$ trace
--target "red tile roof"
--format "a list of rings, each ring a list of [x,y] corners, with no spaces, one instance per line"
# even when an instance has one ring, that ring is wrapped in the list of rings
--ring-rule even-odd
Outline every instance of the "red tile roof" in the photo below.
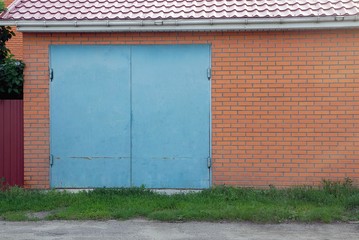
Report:
[[[217,19],[240,18],[266,18],[299,17],[334,16],[354,16],[359,14],[359,0],[254,0],[148,0],[15,0],[6,12],[0,17],[4,20],[126,20],[142,19],[146,20],[155,19]]]

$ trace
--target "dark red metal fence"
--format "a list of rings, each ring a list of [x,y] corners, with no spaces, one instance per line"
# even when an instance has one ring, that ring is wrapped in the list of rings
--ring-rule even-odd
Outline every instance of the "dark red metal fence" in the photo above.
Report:
[[[23,100],[0,100],[0,188],[6,185],[15,185],[22,186],[24,181],[24,145],[23,122]]]

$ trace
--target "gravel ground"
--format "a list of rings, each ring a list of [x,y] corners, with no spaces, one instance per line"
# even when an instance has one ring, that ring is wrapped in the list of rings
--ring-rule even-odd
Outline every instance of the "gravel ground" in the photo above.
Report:
[[[239,222],[235,223],[190,222],[180,223],[168,223],[136,219],[125,221],[55,221],[23,222],[10,222],[0,221],[0,239],[13,240],[44,240],[81,239],[99,239],[103,240],[107,239],[146,240],[154,239],[159,240],[169,240],[173,239],[178,240],[186,239],[207,240],[224,240],[228,239],[239,240],[281,240],[330,240],[334,239],[343,240],[359,240],[359,223],[345,224],[299,224],[295,223],[285,224],[256,224]]]

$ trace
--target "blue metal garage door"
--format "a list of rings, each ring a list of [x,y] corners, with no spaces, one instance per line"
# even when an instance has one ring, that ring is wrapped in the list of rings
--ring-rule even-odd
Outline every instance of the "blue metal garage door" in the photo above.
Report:
[[[51,187],[103,187],[130,186],[130,160],[131,155],[130,146],[130,47],[126,46],[52,46],[50,59],[53,72],[50,93],[50,103],[51,113],[50,120],[51,126],[50,130],[51,138]]]
[[[51,75],[51,118],[50,122],[51,140],[51,187],[62,188],[113,187],[144,186],[152,188],[206,188],[210,186],[210,170],[208,166],[208,160],[210,156],[210,83],[207,72],[210,65],[210,50],[208,45],[157,45],[135,46],[51,46],[50,53]]]

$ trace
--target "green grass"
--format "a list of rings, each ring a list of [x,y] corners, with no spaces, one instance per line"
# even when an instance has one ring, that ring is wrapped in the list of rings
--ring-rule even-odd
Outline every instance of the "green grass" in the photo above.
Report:
[[[359,188],[351,186],[351,181],[347,180],[343,183],[324,181],[321,188],[307,187],[298,187],[287,189],[260,189],[224,187],[217,187],[197,193],[171,195],[171,196],[159,194],[143,188],[113,189],[97,189],[93,191],[75,193],[52,191],[25,190],[20,188],[13,188],[0,192],[0,218],[8,221],[38,220],[33,213],[47,212],[45,219],[50,220],[58,219],[77,220],[93,219],[97,220],[116,219],[127,219],[139,217],[163,221],[240,221],[263,222],[285,222],[289,221],[310,222],[359,221]]]

